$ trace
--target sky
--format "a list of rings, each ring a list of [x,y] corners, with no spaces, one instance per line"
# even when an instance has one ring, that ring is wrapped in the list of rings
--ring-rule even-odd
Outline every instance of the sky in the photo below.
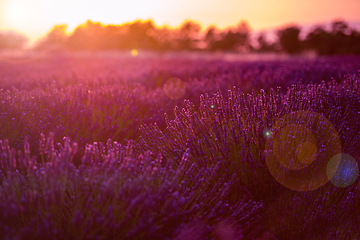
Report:
[[[44,36],[55,24],[67,24],[69,32],[80,24],[85,23],[87,19],[105,24],[120,24],[137,20],[153,20],[157,26],[165,26],[176,27],[186,20],[192,20],[201,24],[204,30],[211,25],[221,28],[235,26],[243,19],[247,20],[252,30],[259,31],[293,24],[304,25],[325,23],[336,19],[340,19],[350,22],[360,22],[360,0],[126,0],[29,0],[0,0],[0,31],[15,30],[27,36],[32,42]]]

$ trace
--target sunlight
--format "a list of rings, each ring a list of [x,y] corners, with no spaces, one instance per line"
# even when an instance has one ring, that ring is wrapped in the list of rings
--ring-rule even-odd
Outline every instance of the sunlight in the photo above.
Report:
[[[131,55],[134,57],[136,57],[138,55],[138,51],[136,49],[132,49],[131,51]]]
[[[16,1],[9,1],[7,2],[6,2],[4,7],[5,11],[3,12],[5,20],[8,24],[9,25],[16,27],[22,27],[29,17],[29,12],[26,6],[20,2]]]
[[[327,1],[323,0],[315,1],[306,0],[300,1],[280,0],[256,0],[252,1],[238,0],[215,0],[210,3],[204,0],[192,1],[171,1],[159,0],[151,1],[141,0],[127,1],[123,0],[117,1],[105,0],[101,2],[94,0],[78,0],[74,1],[66,0],[61,1],[57,0],[50,1],[44,0],[0,0],[0,30],[11,29],[24,33],[34,39],[39,38],[55,25],[62,24],[67,24],[70,31],[89,19],[95,22],[100,22],[104,24],[121,24],[138,20],[153,20],[156,26],[168,26],[174,29],[186,20],[190,19],[201,24],[204,29],[208,26],[214,25],[222,29],[236,25],[242,19],[246,19],[249,23],[252,30],[262,30],[277,27],[287,23],[305,24],[326,22],[338,18],[354,21],[359,21],[358,12],[360,1],[356,0],[345,0],[341,2],[333,0]]]

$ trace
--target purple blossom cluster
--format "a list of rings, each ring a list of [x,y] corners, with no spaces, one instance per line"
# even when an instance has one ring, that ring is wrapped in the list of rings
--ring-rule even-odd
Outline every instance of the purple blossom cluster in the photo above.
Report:
[[[360,80],[357,74],[360,68],[360,59],[349,56],[311,60],[294,59],[285,61],[251,62],[232,62],[183,59],[131,58],[109,54],[79,54],[73,56],[63,55],[41,58],[26,62],[3,62],[0,66],[0,177],[0,235],[5,239],[190,239],[359,239],[360,219],[360,182],[359,178],[360,144]]]
[[[190,148],[190,161],[205,167],[220,161],[223,165],[217,176],[237,175],[241,185],[249,191],[255,199],[263,201],[268,211],[264,215],[267,225],[278,239],[335,239],[339,238],[350,239],[358,239],[359,214],[350,209],[359,209],[359,175],[360,109],[359,78],[349,78],[339,84],[334,81],[327,83],[303,85],[294,85],[287,89],[287,93],[283,94],[280,87],[267,93],[261,89],[259,94],[245,94],[236,88],[228,91],[228,98],[226,102],[220,91],[211,97],[207,94],[200,96],[200,106],[198,112],[190,101],[185,101],[184,109],[175,108],[175,120],[166,120],[168,131],[164,133],[155,125],[142,127],[143,136],[138,145],[155,152],[159,152],[173,159],[179,164],[181,155]],[[293,159],[301,157],[297,147],[304,142],[304,129],[298,126],[305,126],[312,135],[316,135],[315,143],[317,153],[311,163],[306,164],[299,169],[287,169],[281,165],[290,164]],[[330,178],[325,178],[329,166],[323,165],[338,155],[343,156],[336,159],[338,166],[350,155],[354,163],[344,171],[338,172],[342,177],[337,179],[346,187],[342,187]],[[287,125],[293,127],[293,135],[278,136]],[[276,156],[274,152],[279,144],[284,146]],[[277,163],[274,170],[274,158],[282,164]],[[297,184],[290,188],[292,181]],[[309,153],[310,149],[305,149],[305,154]],[[286,119],[289,115],[294,117]],[[231,193],[236,195],[236,190]]]
[[[216,178],[221,164],[214,164],[205,168],[188,162],[188,151],[184,154],[180,165],[175,166],[172,160],[148,151],[138,155],[134,154],[132,141],[125,145],[109,141],[105,144],[95,142],[86,146],[85,153],[81,159],[82,163],[78,168],[72,163],[77,150],[77,144],[66,138],[58,151],[54,150],[54,137],[51,133],[46,139],[40,139],[42,146],[42,163],[36,163],[36,158],[30,156],[29,143],[25,141],[24,152],[19,151],[16,158],[16,150],[8,146],[8,141],[0,141],[1,161],[0,193],[1,199],[0,231],[5,239],[172,239],[188,229],[184,224],[201,223],[202,238],[209,237],[215,234],[217,225],[226,220],[237,228],[236,233],[246,236],[256,236],[255,226],[259,221],[263,207],[261,201],[254,201],[245,189],[240,186],[234,174],[229,182],[225,177],[220,179]],[[229,199],[230,190],[237,186],[238,198],[235,203]],[[216,185],[208,184],[216,179]]]

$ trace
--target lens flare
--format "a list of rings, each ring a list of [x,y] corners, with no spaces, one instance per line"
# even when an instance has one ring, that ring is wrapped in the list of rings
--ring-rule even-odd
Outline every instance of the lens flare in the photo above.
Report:
[[[347,187],[353,184],[357,178],[359,174],[359,167],[357,161],[350,155],[345,153],[341,153],[336,155],[331,158],[327,165],[327,174],[329,171],[328,178],[331,183],[338,187]],[[335,167],[336,171],[335,173],[332,177],[331,175],[332,171]],[[336,169],[336,165],[339,161],[340,163],[339,165]]]
[[[331,157],[341,152],[341,143],[337,132],[331,122],[318,113],[307,111],[296,111],[288,114],[277,120],[271,131],[272,138],[266,138],[265,151],[265,159],[270,172],[279,183],[288,188],[297,191],[312,191],[326,184],[329,180],[329,176],[334,176],[340,161],[334,161],[331,169],[327,170],[327,164]]]
[[[302,143],[297,147],[296,154],[297,160],[301,163],[305,165],[308,165],[312,163],[315,159],[317,152],[317,147],[315,142],[312,142],[306,141]]]
[[[179,99],[183,97],[185,93],[185,85],[183,81],[179,78],[171,78],[164,84],[163,89],[163,90],[167,97],[173,100]]]
[[[271,136],[272,135],[270,130],[266,129],[264,129],[263,134],[265,138],[270,138]]]
[[[138,50],[134,49],[131,50],[131,55],[134,57],[138,56]]]
[[[273,140],[273,151],[274,151],[276,160],[284,167],[290,170],[300,170],[305,168],[314,161],[315,156],[317,151],[316,143],[316,139],[310,130],[305,125],[301,124],[289,124],[288,126],[284,126],[278,134],[276,134]]]

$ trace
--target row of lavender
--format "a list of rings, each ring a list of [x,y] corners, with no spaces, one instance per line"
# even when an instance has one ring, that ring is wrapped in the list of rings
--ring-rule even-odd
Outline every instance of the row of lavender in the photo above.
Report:
[[[183,110],[175,109],[175,120],[167,120],[167,132],[163,133],[156,125],[145,126],[141,129],[143,134],[138,146],[141,149],[149,149],[153,152],[159,152],[179,163],[183,154],[189,149],[190,153],[189,161],[205,167],[220,162],[224,165],[218,173],[219,176],[236,174],[241,186],[246,188],[256,200],[263,202],[267,212],[263,215],[267,227],[279,239],[358,239],[360,200],[359,162],[360,126],[360,99],[359,78],[345,80],[341,85],[333,82],[305,86],[297,84],[289,88],[286,94],[281,94],[281,89],[272,90],[267,95],[263,90],[257,95],[245,95],[237,89],[229,90],[227,102],[219,91],[211,97],[206,94],[201,97],[199,110],[196,111],[192,103],[187,101]],[[284,181],[293,181],[290,176],[282,176],[273,171],[269,157],[269,149],[274,151],[273,156],[279,161],[289,161],[299,156],[297,146],[291,146],[294,142],[299,144],[307,140],[303,134],[303,130],[299,125],[305,126],[317,136],[316,148],[318,153],[311,163],[295,171],[282,171],[281,174],[297,174],[299,185],[283,184]],[[340,175],[340,182],[331,177],[324,182],[318,176],[330,169],[323,161],[328,161],[337,151],[341,152],[343,161],[347,158],[354,162],[335,174]],[[293,128],[293,135],[282,132],[287,125]],[[282,152],[275,153],[276,145],[283,144]],[[335,132],[334,136],[329,136],[327,132]],[[236,190],[230,193],[236,198]],[[285,118],[294,115],[295,119]],[[311,191],[304,190],[312,187]]]
[[[1,211],[0,232],[8,239],[36,239],[40,238],[63,239],[190,239],[190,235],[198,239],[251,239],[274,236],[278,239],[357,239],[360,222],[360,184],[358,179],[353,179],[352,184],[344,188],[336,186],[330,181],[314,191],[292,191],[280,184],[268,170],[266,145],[275,141],[267,135],[276,131],[277,122],[289,113],[301,111],[309,118],[314,112],[319,113],[331,122],[339,136],[341,151],[359,161],[360,127],[360,100],[359,79],[354,75],[345,77],[340,75],[354,71],[357,61],[337,62],[327,63],[338,75],[341,85],[334,81],[306,86],[295,85],[284,91],[289,83],[274,76],[266,78],[267,88],[281,84],[285,87],[253,94],[244,94],[244,83],[235,72],[226,73],[225,67],[237,64],[221,62],[213,65],[223,67],[224,75],[205,78],[201,81],[186,79],[185,84],[190,101],[185,101],[183,111],[176,107],[173,115],[163,117],[163,112],[167,112],[182,99],[170,100],[161,88],[149,88],[141,84],[123,84],[83,82],[61,89],[55,84],[46,88],[27,91],[11,90],[1,92],[1,139],[9,139],[1,142],[1,170],[0,185]],[[313,62],[284,62],[280,63],[255,63],[246,65],[255,69],[262,65],[286,74],[288,70],[277,65],[308,67],[313,66]],[[229,83],[241,87],[230,90],[226,101],[220,91],[210,95],[206,94],[197,99],[204,90],[215,92],[211,85],[223,90],[229,87]],[[260,70],[254,70],[252,86],[261,86],[261,80],[257,79]],[[309,126],[315,133],[323,128],[322,121]],[[112,142],[109,138],[121,141],[125,138],[140,139],[136,142],[128,141],[124,144]],[[321,145],[317,151],[326,153],[330,147]],[[46,137],[42,133],[54,132]],[[284,138],[284,143],[292,140]]]
[[[72,163],[78,147],[67,138],[62,145],[58,144],[58,150],[54,150],[54,134],[47,137],[41,136],[39,143],[41,153],[38,158],[30,156],[30,143],[25,139],[24,152],[10,149],[7,141],[1,142],[2,184],[2,231],[10,238],[46,237],[90,239],[95,238],[106,239],[119,237],[134,238],[172,238],[197,233],[200,238],[213,236],[220,239],[230,232],[235,236],[244,236],[250,239],[267,230],[274,233],[278,238],[298,238],[327,236],[336,239],[339,235],[348,234],[352,239],[357,237],[358,214],[350,209],[359,209],[358,181],[348,188],[340,189],[330,184],[314,192],[296,193],[283,188],[268,172],[263,157],[264,129],[279,116],[299,109],[320,112],[333,121],[342,138],[343,151],[358,157],[359,128],[359,91],[355,80],[351,84],[310,86],[306,89],[291,88],[285,96],[279,90],[268,95],[263,92],[257,97],[243,95],[236,90],[230,91],[228,101],[224,101],[220,93],[211,98],[202,96],[199,115],[188,101],[183,112],[176,110],[176,118],[168,123],[169,134],[164,134],[155,126],[143,127],[144,138],[134,147],[131,141],[125,146],[111,142],[88,145],[77,169]],[[236,116],[233,111],[252,118],[234,122]],[[248,121],[253,122],[253,128],[241,126]],[[342,116],[348,117],[352,122],[340,121]],[[303,98],[292,98],[301,91]],[[292,99],[292,105],[280,107]],[[268,122],[262,122],[263,116],[259,113],[266,115]],[[272,98],[274,106],[267,106]],[[324,233],[324,220],[328,225]],[[243,106],[241,110],[233,106]],[[236,136],[244,136],[236,140]]]
[[[167,127],[162,114],[167,113],[170,118],[174,117],[173,107],[183,108],[183,99],[189,99],[196,107],[200,106],[199,96],[206,92],[211,95],[219,89],[224,94],[235,85],[245,93],[262,89],[268,92],[270,88],[282,87],[284,93],[292,84],[299,83],[304,84],[335,80],[339,82],[348,75],[356,74],[360,66],[360,60],[356,57],[341,57],[308,61],[302,60],[258,62],[233,62],[180,59],[165,59],[157,57],[131,58],[122,55],[98,54],[44,56],[26,61],[5,61],[0,59],[0,123],[3,128],[0,132],[0,139],[8,139],[12,147],[21,148],[25,137],[28,135],[32,151],[36,154],[38,138],[41,132],[47,133],[53,130],[56,143],[66,136],[78,142],[81,154],[77,158],[81,157],[85,144],[97,141],[105,142],[109,138],[118,140],[129,139],[138,140],[140,124],[156,123],[162,131]],[[181,83],[176,86],[166,84],[174,77]]]
[[[77,83],[82,84],[86,82],[91,86],[98,84],[103,85],[110,85],[122,83],[139,83],[144,86],[154,89],[161,86],[171,77],[177,77],[192,84],[196,80],[204,83],[204,92],[212,91],[216,82],[218,88],[226,84],[227,88],[237,85],[242,91],[247,92],[253,89],[263,89],[268,90],[277,86],[287,87],[300,81],[304,84],[313,83],[319,83],[323,80],[327,81],[331,79],[339,80],[344,74],[357,74],[360,65],[358,56],[345,56],[321,58],[311,60],[307,59],[283,59],[274,57],[273,61],[246,61],[246,54],[243,61],[230,62],[219,59],[198,56],[194,59],[184,57],[148,55],[142,57],[130,57],[123,53],[106,53],[60,54],[27,56],[27,58],[0,58],[0,88],[7,90],[14,87],[21,90],[43,89],[48,85],[54,84],[58,89],[72,86]],[[185,98],[193,97],[191,91],[185,94]],[[217,83],[218,79],[226,80],[226,83]]]
[[[262,210],[262,204],[251,200],[248,193],[239,186],[236,176],[228,176],[233,180],[229,181],[224,177],[216,178],[219,164],[204,168],[194,164],[189,164],[185,154],[181,164],[177,165],[169,159],[163,158],[148,151],[140,155],[133,154],[131,142],[126,146],[109,142],[105,146],[96,144],[88,145],[80,167],[76,168],[72,161],[78,145],[66,139],[60,151],[54,151],[53,133],[47,138],[40,141],[43,145],[42,164],[36,163],[36,157],[30,156],[29,143],[25,141],[24,152],[19,152],[15,158],[16,151],[9,148],[7,141],[1,142],[1,155],[2,171],[0,179],[1,183],[1,214],[0,229],[3,239],[171,239],[189,239],[189,234],[198,234],[200,238],[211,236],[225,237],[229,230],[234,235],[256,236],[255,228]],[[230,188],[238,186],[239,200],[231,204],[229,200]],[[217,182],[214,186],[207,183],[217,178]]]

